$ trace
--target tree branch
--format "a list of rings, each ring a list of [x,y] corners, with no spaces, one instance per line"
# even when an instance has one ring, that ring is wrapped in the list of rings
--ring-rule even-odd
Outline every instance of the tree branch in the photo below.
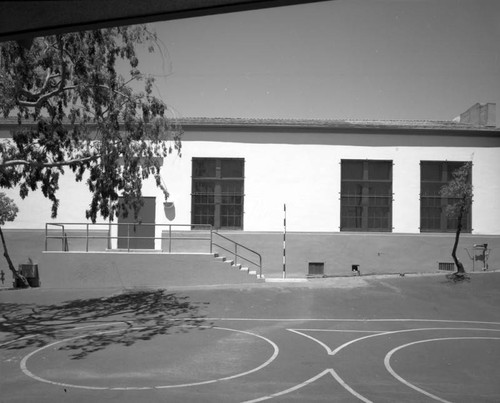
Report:
[[[99,155],[93,155],[93,156],[78,158],[73,159],[59,162],[46,163],[33,161],[21,160],[13,160],[0,163],[0,168],[15,166],[29,166],[45,168],[50,168],[57,167],[66,166],[77,163],[83,163],[96,160],[102,157]]]

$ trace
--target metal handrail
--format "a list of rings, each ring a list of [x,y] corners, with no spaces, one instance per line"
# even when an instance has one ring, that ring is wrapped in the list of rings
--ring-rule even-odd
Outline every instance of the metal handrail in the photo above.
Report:
[[[216,243],[212,239],[212,244],[230,253],[234,256],[234,265],[238,264],[238,258],[239,258],[245,261],[258,267],[259,271],[259,277],[262,278],[262,256],[257,252],[215,231],[212,231],[212,235],[214,234],[217,236],[222,238],[227,241],[231,242],[234,246],[234,252]],[[258,263],[251,260],[239,254],[238,253],[238,247],[242,248],[247,251],[253,253],[258,259]]]
[[[207,241],[209,248],[209,252],[213,253],[214,246],[226,251],[234,256],[234,264],[238,264],[238,259],[243,260],[255,266],[259,269],[259,276],[262,277],[262,256],[257,252],[215,231],[211,224],[167,224],[145,223],[50,223],[46,223],[45,230],[45,251],[48,251],[48,239],[61,239],[63,252],[68,251],[68,239],[85,239],[85,252],[89,252],[89,240],[96,239],[108,239],[108,248],[112,239],[127,239],[127,251],[130,252],[130,239],[145,239],[164,240],[168,241],[168,253],[172,253],[172,240],[199,241]],[[131,236],[130,231],[130,226],[139,224],[143,226],[168,227],[168,237],[156,237]],[[173,236],[172,231],[172,227],[196,227],[196,230],[202,230],[209,231],[209,236]],[[124,225],[128,226],[127,236],[111,236],[111,226],[122,226]],[[105,226],[108,230],[107,235],[90,235],[90,226],[95,227],[101,227]],[[80,227],[79,231],[84,231],[86,235],[68,235],[65,229],[70,226],[75,227]],[[222,239],[231,243],[233,250],[227,248],[214,241],[214,235]],[[61,227],[61,235],[55,236],[49,234],[49,226],[54,226]],[[248,251],[256,257],[257,262],[246,257],[241,255],[241,249]],[[185,233],[193,234],[191,231]]]
[[[61,227],[62,234],[60,238],[62,242],[62,248],[61,246],[62,251],[67,251],[65,247],[65,243],[64,238],[65,235],[64,224],[56,223],[46,223],[45,228],[45,251],[47,251],[48,243],[47,245],[48,239],[48,227],[51,225]],[[66,241],[66,246],[67,244],[67,239]]]
[[[202,241],[206,241],[211,254],[212,252],[212,238],[211,233],[212,229],[212,225],[197,225],[196,228],[210,232],[210,236],[200,236],[196,237],[190,236],[172,236],[172,227],[194,227],[190,224],[167,224],[145,223],[140,223],[143,226],[168,227],[168,237],[160,236],[149,237],[131,235],[130,228],[133,225],[138,225],[139,223],[47,223],[45,234],[45,251],[48,251],[48,239],[61,239],[63,246],[61,251],[65,251],[64,244],[65,240],[72,239],[85,239],[85,252],[89,252],[89,240],[96,239],[107,239],[108,243],[113,239],[127,239],[127,251],[130,251],[130,239],[143,239],[168,240],[169,249],[168,252],[172,253],[172,240]],[[128,226],[127,236],[111,236],[111,226]],[[107,235],[90,235],[90,226],[95,227],[106,227],[108,231]],[[65,231],[65,226],[80,227],[75,229],[86,233],[84,235],[68,235]],[[62,227],[62,235],[49,235],[49,227],[50,225]]]

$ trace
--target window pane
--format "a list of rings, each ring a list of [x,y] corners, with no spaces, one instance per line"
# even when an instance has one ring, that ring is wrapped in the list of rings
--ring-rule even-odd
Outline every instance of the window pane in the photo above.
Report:
[[[215,205],[196,205],[196,203],[193,207],[193,224],[207,224],[214,225],[214,216]]]
[[[357,160],[341,160],[341,178],[344,179],[359,179],[359,180],[363,179],[363,161]]]
[[[193,159],[193,177],[205,177],[216,178],[216,159]]]
[[[362,216],[363,208],[359,207],[342,205],[341,210],[341,229],[362,229]]]
[[[442,169],[443,165],[441,162],[421,161],[421,181],[442,181]]]
[[[421,183],[421,195],[422,197],[431,196],[440,197],[440,190],[443,185],[442,183]]]
[[[241,206],[229,205],[221,205],[221,228],[241,228],[241,224],[242,210]]]
[[[389,207],[368,207],[368,229],[389,229],[389,221],[390,211]]]
[[[243,182],[241,181],[222,181],[221,184],[221,190],[223,195],[241,195],[243,192]]]
[[[243,160],[226,160],[222,159],[221,162],[221,176],[224,178],[243,178]]]
[[[391,174],[392,162],[388,161],[368,161],[368,180],[390,180]]]
[[[423,205],[421,209],[421,230],[439,230],[441,225],[441,215],[442,211],[441,207],[437,207],[427,206]],[[434,199],[430,199],[431,201]]]
[[[387,196],[385,197],[391,196],[392,198],[392,187],[391,183],[385,182],[370,182],[367,184],[368,190],[369,197],[370,196]]]
[[[360,196],[362,195],[363,187],[361,183],[349,182],[345,182],[341,184],[341,189],[342,197]]]

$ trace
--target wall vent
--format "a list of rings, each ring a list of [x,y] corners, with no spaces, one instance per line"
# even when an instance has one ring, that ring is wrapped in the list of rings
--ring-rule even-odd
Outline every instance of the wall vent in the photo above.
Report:
[[[308,276],[324,276],[324,262],[309,262],[308,269]]]
[[[438,269],[442,271],[455,271],[455,267],[454,263],[446,262],[438,262]]]

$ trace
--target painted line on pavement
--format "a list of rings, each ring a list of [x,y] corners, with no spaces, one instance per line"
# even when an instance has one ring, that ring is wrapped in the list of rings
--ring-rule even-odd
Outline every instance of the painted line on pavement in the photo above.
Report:
[[[282,396],[295,391],[312,383],[321,378],[325,375],[332,372],[332,369],[325,369],[325,370],[313,377],[307,380],[288,389],[269,395],[265,396],[255,399],[246,401],[241,403],[255,403],[271,399],[277,397]]]
[[[374,331],[351,330],[343,330],[313,329],[286,329],[289,331],[297,334],[307,338],[319,344],[320,345],[327,351],[328,355],[333,355],[330,347],[321,341],[317,339],[312,336],[302,332],[306,331],[310,331],[333,332],[345,332],[349,333],[351,332],[374,333],[384,333],[386,332]]]
[[[476,339],[485,340],[500,340],[500,337],[448,337],[446,338],[438,338],[421,340],[405,344],[393,349],[385,356],[384,360],[384,364],[388,372],[399,381],[409,387],[420,393],[425,395],[433,399],[442,403],[452,403],[433,394],[422,389],[407,381],[396,373],[391,366],[390,363],[391,358],[394,353],[404,348],[417,344],[437,341],[450,340],[478,340]]]
[[[369,335],[358,338],[345,343],[333,350],[329,355],[334,355],[350,345],[360,341],[375,337],[388,335],[393,334],[413,332],[421,331],[425,331],[452,330],[487,331],[495,331],[500,332],[500,329],[478,328],[450,328],[452,327],[444,328],[437,328],[421,328],[407,329],[392,331],[387,331]],[[472,322],[464,321],[461,323],[470,323]]]
[[[103,386],[105,387],[77,385],[62,382],[52,381],[38,376],[30,371],[27,366],[27,363],[30,358],[41,351],[58,344],[64,343],[90,336],[86,334],[57,341],[48,344],[35,350],[23,357],[20,363],[20,367],[23,373],[29,377],[38,381],[58,386],[73,388],[92,390],[137,390],[160,389],[177,388],[202,385],[229,380],[245,376],[254,372],[261,370],[275,360],[279,353],[279,348],[273,341],[263,336],[247,331],[214,326],[182,326],[185,327],[192,327],[230,331],[245,334],[259,338],[270,344],[273,348],[273,354],[262,364],[257,367],[247,371],[233,375],[221,378],[198,382],[172,385],[162,385],[147,387],[117,387]],[[100,335],[124,331],[137,330],[141,330],[149,327],[144,326],[125,329],[111,330],[92,333],[92,335]]]

